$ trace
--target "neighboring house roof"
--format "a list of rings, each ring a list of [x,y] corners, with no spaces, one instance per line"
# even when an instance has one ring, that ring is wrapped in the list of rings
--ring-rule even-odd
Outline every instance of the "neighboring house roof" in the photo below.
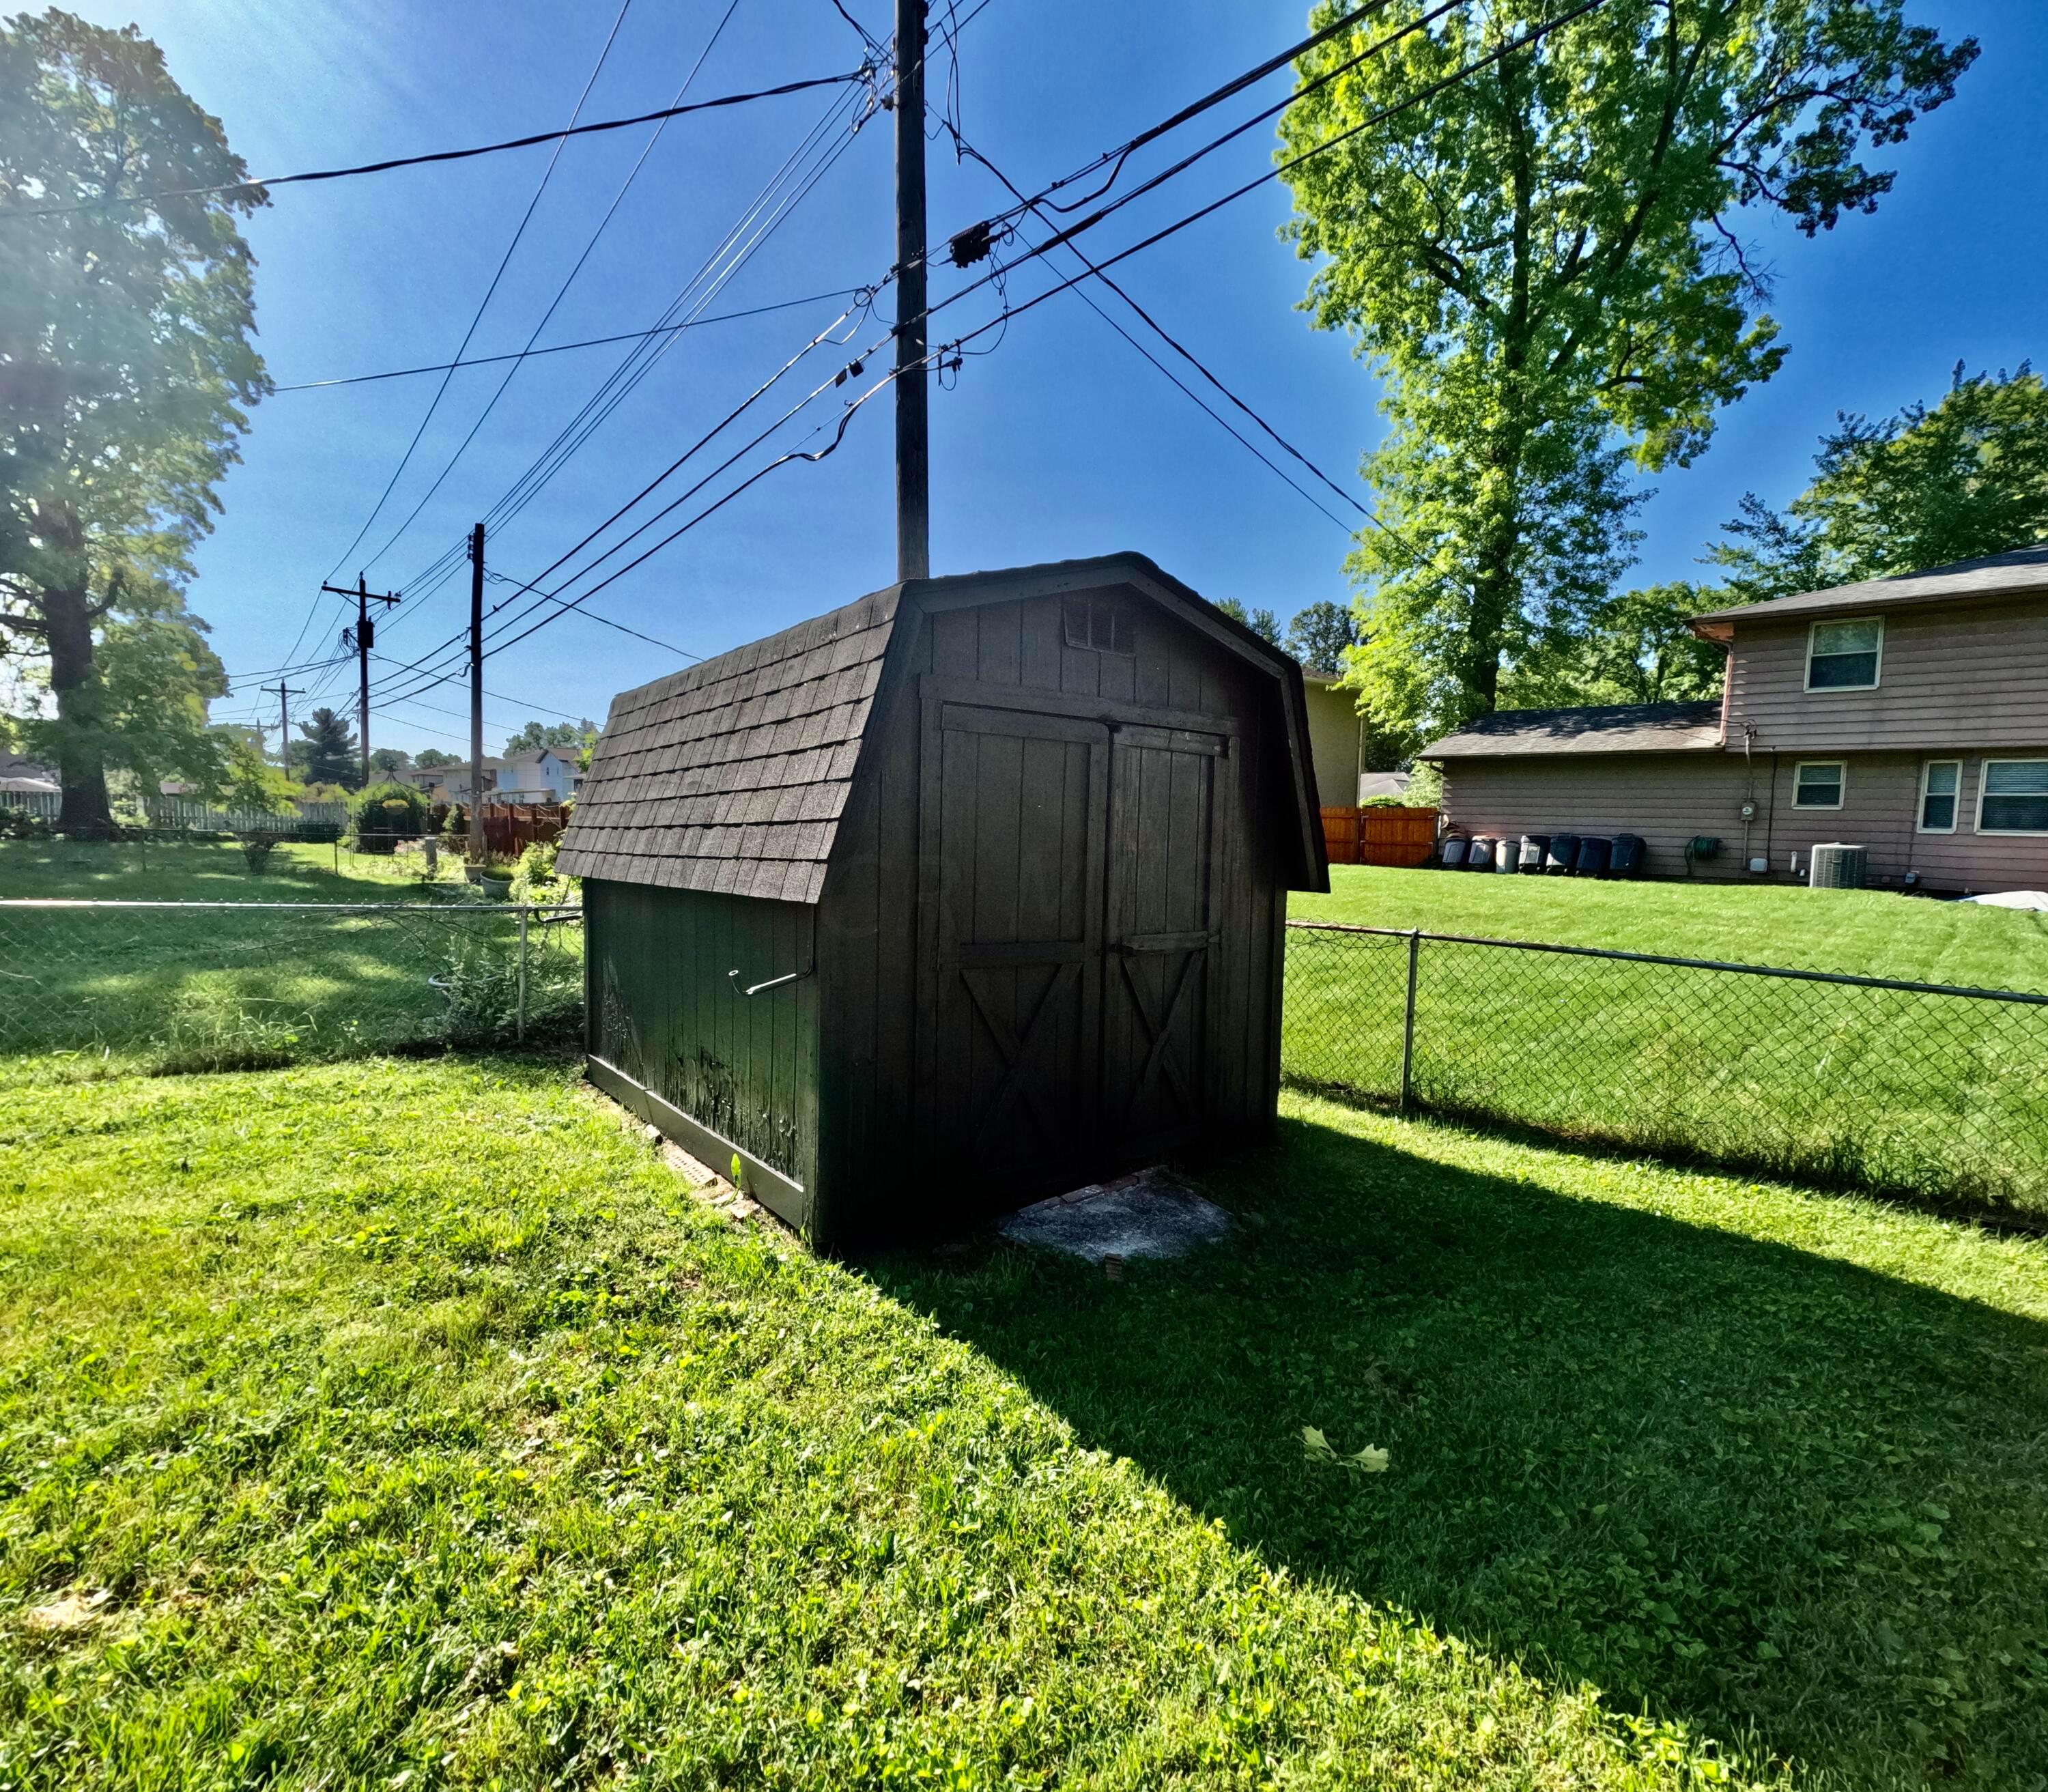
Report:
[[[1477,719],[1463,730],[1423,748],[1421,757],[1429,759],[1631,751],[1660,752],[1717,750],[1720,746],[1720,705],[1717,700],[1499,712]]]
[[[56,793],[61,787],[56,783],[45,778],[18,775],[0,775],[0,792],[21,793]]]
[[[1410,782],[1410,774],[1400,772],[1363,774],[1359,782],[1359,797],[1361,801],[1371,797],[1387,796],[1402,796],[1406,793]]]
[[[2048,541],[1997,555],[1709,612],[1693,619],[1689,626],[1709,638],[1728,640],[1735,623],[1763,619],[1883,609],[1936,602],[2048,593]]]
[[[809,902],[817,900],[893,627],[901,588],[892,588],[615,697],[593,758],[560,861],[570,875]]]
[[[45,782],[56,782],[58,775],[56,769],[43,763],[10,753],[0,752],[0,777],[22,778]]]

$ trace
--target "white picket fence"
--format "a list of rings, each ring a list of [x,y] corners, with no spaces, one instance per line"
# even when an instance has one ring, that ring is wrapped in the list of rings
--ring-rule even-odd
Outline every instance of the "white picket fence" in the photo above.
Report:
[[[189,798],[160,796],[148,805],[153,826],[217,832],[289,832],[308,826],[327,824],[344,828],[347,820],[347,805],[336,802],[307,802],[280,815],[219,809]],[[57,792],[0,791],[0,807],[25,812],[55,823],[61,812],[61,793]]]

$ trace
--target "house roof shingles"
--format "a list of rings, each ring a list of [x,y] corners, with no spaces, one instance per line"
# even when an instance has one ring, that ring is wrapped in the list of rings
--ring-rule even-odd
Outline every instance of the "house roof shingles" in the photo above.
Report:
[[[661,886],[812,903],[817,902],[890,638],[899,593],[892,588],[615,698],[564,840],[560,863],[569,874]]]
[[[1718,701],[1666,703],[1499,712],[1476,719],[1464,729],[1422,748],[1420,757],[1430,759],[1590,753],[1709,751],[1720,747],[1720,705]]]
[[[1877,610],[1934,602],[2048,593],[2048,541],[2005,553],[1906,574],[1899,574],[1707,612],[1691,619],[1694,625],[1718,638],[1732,623],[1860,610]]]

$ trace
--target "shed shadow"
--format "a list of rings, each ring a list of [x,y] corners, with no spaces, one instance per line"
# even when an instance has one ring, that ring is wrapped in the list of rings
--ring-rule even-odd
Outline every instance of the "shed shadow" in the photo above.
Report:
[[[1958,1774],[2019,1785],[2048,1770],[2048,1325],[1786,1245],[1447,1165],[1325,1125],[1290,1120],[1271,1148],[1210,1169],[1205,1189],[1243,1221],[1236,1242],[1178,1263],[1131,1263],[1115,1282],[1098,1269],[985,1240],[964,1251],[875,1259],[867,1273],[1000,1364],[1071,1422],[1080,1443],[1126,1456],[1273,1565],[1398,1607],[1557,1681],[1592,1681],[1617,1709],[1689,1722],[1739,1747],[1868,1778]],[[1391,1453],[1384,1475],[1308,1455],[1308,1425],[1344,1456],[1373,1445]],[[1627,1163],[1565,1158],[1583,1180],[1643,1175]]]

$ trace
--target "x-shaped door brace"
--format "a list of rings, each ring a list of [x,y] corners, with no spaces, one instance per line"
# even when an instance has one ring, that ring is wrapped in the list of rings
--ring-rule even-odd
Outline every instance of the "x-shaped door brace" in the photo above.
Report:
[[[1078,979],[1081,968],[1078,960],[1059,964],[1019,1035],[998,1012],[993,1011],[975,983],[976,972],[964,968],[960,974],[976,1012],[1004,1059],[1005,1073],[977,1130],[977,1146],[984,1146],[1020,1098],[1048,1139],[1057,1142],[1063,1135],[1054,1116],[1049,1114],[1040,1091],[1027,1080],[1041,1024],[1053,1010],[1056,1000]]]
[[[1184,1111],[1191,1116],[1197,1115],[1197,1104],[1177,1058],[1169,1054],[1171,1033],[1191,979],[1192,969],[1204,953],[1198,948],[1185,952],[1161,1014],[1155,1014],[1132,967],[1138,954],[1127,953],[1120,957],[1125,983],[1150,1038],[1146,1058],[1131,1096],[1130,1111],[1133,1115],[1155,1076],[1163,1072],[1180,1100]]]

